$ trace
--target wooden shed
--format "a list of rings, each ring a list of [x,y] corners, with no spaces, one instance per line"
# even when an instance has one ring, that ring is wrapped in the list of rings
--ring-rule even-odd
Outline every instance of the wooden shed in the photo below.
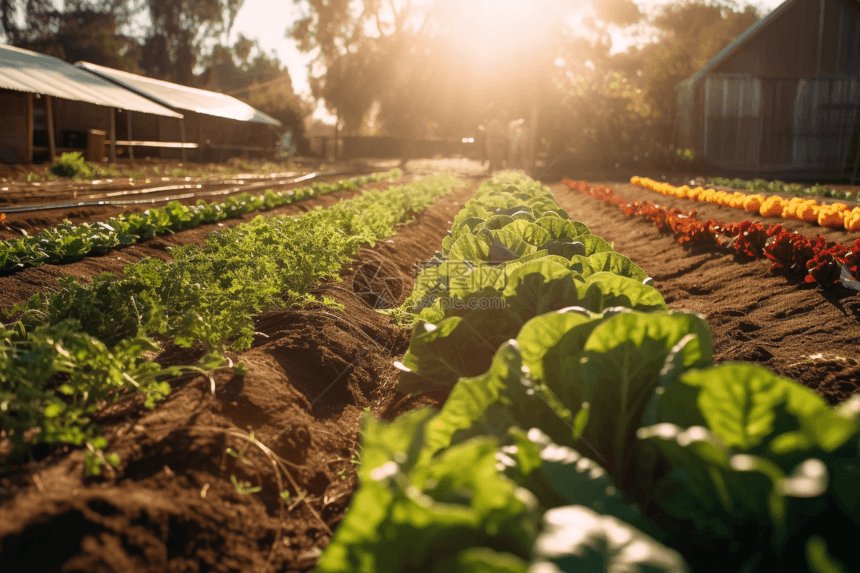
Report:
[[[77,66],[99,77],[110,81],[152,101],[182,113],[186,117],[182,126],[159,120],[158,126],[149,126],[150,131],[157,131],[160,138],[181,141],[195,148],[188,150],[188,158],[198,161],[220,161],[236,156],[274,157],[281,136],[276,129],[282,125],[279,121],[233,97],[223,94],[180,85],[150,78],[85,62],[77,62]],[[180,148],[161,148],[161,158],[180,158]]]
[[[860,0],[787,0],[745,32],[694,75],[677,86],[678,112],[674,145],[693,150],[712,165],[728,171],[772,176],[855,181],[858,177],[860,128]]]
[[[127,130],[132,114],[139,121],[153,124],[166,123],[178,128],[183,115],[73,66],[57,58],[5,45],[0,45],[0,163],[31,163],[36,159],[53,159],[57,153],[65,151],[86,151],[88,133],[92,130],[102,131],[108,143],[108,155],[115,157],[120,143],[127,138]],[[102,159],[104,149],[99,149],[97,157],[89,157],[95,160]]]

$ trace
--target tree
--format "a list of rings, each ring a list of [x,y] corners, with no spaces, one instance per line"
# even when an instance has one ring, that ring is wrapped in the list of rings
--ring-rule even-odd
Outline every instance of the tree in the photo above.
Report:
[[[284,130],[291,130],[293,142],[301,142],[304,138],[304,117],[311,113],[311,107],[294,92],[290,75],[288,71],[277,58],[275,54],[267,54],[256,40],[252,40],[240,34],[236,42],[231,46],[219,44],[214,47],[211,54],[203,58],[201,62],[206,67],[200,78],[200,87],[231,94],[282,122]]]
[[[149,76],[191,85],[195,82],[194,70],[212,42],[229,31],[243,0],[73,0],[0,0],[0,30],[9,44],[46,53],[72,61],[82,59],[133,72],[143,71]]]
[[[665,162],[674,157],[671,142],[677,99],[674,85],[692,75],[711,60],[720,51],[760,18],[755,7],[717,0],[685,0],[664,5],[654,17],[646,20],[656,34],[656,41],[615,55],[610,54],[611,44],[602,36],[589,41],[580,37],[567,47],[564,68],[556,77],[564,95],[556,113],[553,158],[565,152],[565,160],[588,166],[606,166],[661,158]]]
[[[204,53],[206,43],[228,32],[231,28],[243,0],[147,0],[146,4],[150,25],[145,32],[142,49],[141,66],[148,75],[177,82],[181,84],[190,85],[194,82],[194,71],[199,59]]]
[[[454,134],[458,128],[462,135],[463,125],[478,124],[486,113],[502,108],[521,115],[541,98],[552,77],[554,62],[566,29],[565,12],[594,2],[605,18],[626,20],[639,12],[631,0],[582,0],[521,2],[478,0],[467,1],[437,0],[426,2],[369,0],[359,5],[343,0],[295,0],[308,8],[307,15],[290,30],[303,51],[318,50],[311,79],[312,95],[323,99],[331,112],[337,111],[347,130],[358,130],[371,105],[379,103],[379,118],[388,133]]]

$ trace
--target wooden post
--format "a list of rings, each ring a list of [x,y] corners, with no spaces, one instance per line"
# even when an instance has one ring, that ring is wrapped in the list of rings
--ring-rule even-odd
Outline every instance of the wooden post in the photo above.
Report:
[[[134,141],[132,130],[132,113],[130,110],[126,110],[127,118],[127,141]],[[134,160],[134,155],[133,146],[129,144],[128,149],[128,155],[129,159]]]
[[[820,76],[821,72],[823,53],[824,18],[825,14],[825,0],[820,0],[819,29],[818,33],[817,56],[816,77]]]
[[[702,154],[703,158],[708,158],[708,133],[709,109],[710,77],[706,76],[704,84],[704,97],[703,130],[703,137]]]
[[[46,95],[46,117],[47,133],[50,157],[51,162],[55,161],[56,157],[56,143],[55,139],[53,115],[52,103],[52,99],[50,95]]]
[[[770,105],[766,105],[765,98],[773,95],[773,90],[766,90],[766,83],[760,80],[756,80],[761,82],[758,113],[757,132],[757,139],[755,152],[756,158],[756,176],[759,177],[761,172],[763,144],[764,142],[764,134],[766,122],[766,111],[770,111],[772,105],[776,105],[774,101]],[[770,99],[775,100],[772,96]]]
[[[109,133],[111,142],[110,145],[110,160],[115,163],[117,159],[116,152],[116,136],[115,113],[115,108],[110,108],[110,120],[109,125],[110,131]]]
[[[28,164],[33,162],[33,136],[34,132],[33,101],[33,94],[28,92],[27,97],[27,147],[26,156]]]
[[[184,118],[180,118],[180,133],[181,143],[184,145],[181,149],[181,159],[184,163],[187,158],[185,145],[186,141],[186,137],[185,122]]]

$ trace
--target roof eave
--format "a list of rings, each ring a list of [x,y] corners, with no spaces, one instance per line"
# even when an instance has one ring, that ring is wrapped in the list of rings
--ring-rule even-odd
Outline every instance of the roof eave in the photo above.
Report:
[[[787,8],[799,0],[786,0],[768,14],[756,22],[746,30],[732,42],[722,50],[704,66],[694,74],[688,78],[678,83],[674,87],[677,91],[682,85],[690,83],[696,83],[713,68],[733,54],[745,43],[761,31],[772,21],[784,12]]]

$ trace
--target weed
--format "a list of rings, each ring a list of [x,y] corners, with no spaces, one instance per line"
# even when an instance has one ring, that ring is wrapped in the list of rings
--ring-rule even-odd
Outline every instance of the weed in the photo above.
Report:
[[[336,310],[343,312],[346,310],[344,305],[338,302],[332,297],[324,295],[321,301],[323,305]]]
[[[49,172],[57,176],[79,179],[90,179],[93,175],[93,171],[84,159],[80,152],[73,152],[71,153],[63,153],[49,168]]]
[[[258,486],[254,486],[249,482],[237,480],[236,476],[231,474],[231,480],[237,492],[241,495],[251,494],[256,493],[262,490],[262,487]]]

